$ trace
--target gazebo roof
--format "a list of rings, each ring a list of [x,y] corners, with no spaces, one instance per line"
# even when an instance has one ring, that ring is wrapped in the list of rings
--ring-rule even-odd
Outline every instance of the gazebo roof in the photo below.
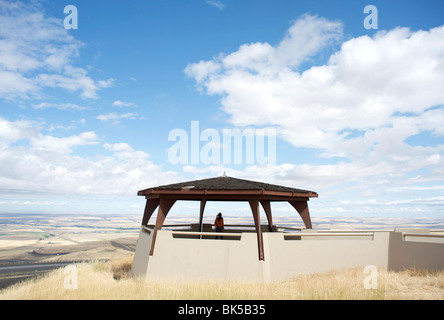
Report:
[[[271,200],[287,200],[290,198],[304,198],[315,197],[319,196],[316,192],[294,188],[260,182],[230,177],[224,176],[212,178],[190,181],[166,185],[145,189],[138,192],[138,196],[155,197],[161,195],[174,195],[179,198],[188,199],[195,199],[205,197],[214,197],[218,198],[230,195],[234,201],[237,197],[248,196],[266,196]]]

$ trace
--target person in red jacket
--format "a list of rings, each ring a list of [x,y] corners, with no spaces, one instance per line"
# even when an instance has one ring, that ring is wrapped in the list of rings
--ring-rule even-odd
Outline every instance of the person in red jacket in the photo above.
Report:
[[[224,221],[221,213],[218,213],[217,217],[216,218],[214,223],[216,231],[217,232],[223,232],[224,228]],[[216,239],[223,239],[223,237],[221,236],[216,236]]]

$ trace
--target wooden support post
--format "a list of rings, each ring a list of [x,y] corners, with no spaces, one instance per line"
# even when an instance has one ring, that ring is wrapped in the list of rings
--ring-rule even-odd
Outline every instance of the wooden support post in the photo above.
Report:
[[[253,200],[249,200],[249,202],[252,212],[255,224],[257,235],[258,248],[259,260],[264,260],[263,248],[263,244],[261,228],[260,222],[259,207],[259,201],[256,199],[251,199]]]
[[[159,205],[159,198],[155,199],[147,199],[144,213],[142,221],[142,225],[146,227],[153,213]]]
[[[165,220],[166,217],[169,211],[176,201],[176,199],[173,199],[161,198],[155,227],[153,234],[152,244],[151,246],[150,255],[153,255],[153,252],[157,235],[157,231],[161,229]]]
[[[200,208],[199,225],[199,232],[202,232],[203,226],[203,216],[204,210],[206,203],[206,199],[202,199],[200,203]]]
[[[272,232],[272,225],[273,227],[272,217],[270,201],[268,200],[260,200],[260,202],[266,214],[267,219],[268,221],[269,231]]]
[[[312,229],[311,219],[310,216],[309,212],[308,205],[307,201],[289,201],[289,202],[297,211],[300,215],[307,229]]]

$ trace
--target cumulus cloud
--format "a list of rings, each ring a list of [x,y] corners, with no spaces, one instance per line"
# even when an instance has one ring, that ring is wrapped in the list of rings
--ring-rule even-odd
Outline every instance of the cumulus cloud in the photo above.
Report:
[[[0,0],[0,97],[8,99],[37,97],[41,95],[43,87],[60,88],[70,91],[79,92],[84,99],[94,99],[98,98],[97,90],[113,85],[113,79],[95,80],[90,77],[85,69],[72,66],[74,62],[79,56],[79,52],[85,44],[73,38],[68,31],[64,29],[62,20],[47,16],[35,2],[25,3]]]
[[[13,122],[8,121],[0,117],[0,147],[5,147],[18,141],[21,140],[31,139],[39,134],[37,127],[37,125],[29,121],[23,120],[17,120]]]
[[[50,194],[54,196],[58,194],[81,195],[120,195],[134,197],[139,189],[154,185],[173,182],[174,173],[163,173],[161,167],[154,164],[146,152],[135,150],[127,143],[115,144],[106,142],[93,131],[76,132],[70,135],[59,136],[54,133],[54,129],[62,127],[51,125],[45,129],[45,120],[9,120],[0,116],[0,189],[3,194]],[[51,108],[63,110],[84,110],[90,108],[69,102],[41,102],[47,93],[47,88],[60,89],[78,94],[85,99],[97,99],[99,89],[110,87],[114,84],[114,79],[93,79],[84,68],[74,66],[84,45],[63,28],[63,21],[48,16],[37,2],[4,1],[0,0],[0,98],[11,100],[32,99],[30,104],[32,108],[38,110]],[[98,116],[98,120],[118,122],[123,119],[134,119],[137,115],[133,113],[118,114],[112,113]],[[91,156],[91,145],[97,151]],[[70,127],[65,127],[72,129],[76,122],[72,120]],[[80,124],[85,124],[86,120],[81,118]],[[128,103],[117,101],[125,107]]]
[[[100,145],[100,140],[96,133],[91,131],[65,137],[58,137],[43,134],[42,129],[38,123],[23,120],[11,121],[0,117],[0,189],[16,193],[43,193],[81,195],[112,195],[135,196],[138,190],[152,186],[173,182],[177,180],[176,173],[162,172],[162,167],[154,164],[146,152],[135,150],[127,143],[102,143],[102,149],[92,159],[87,156],[79,156],[73,149],[96,145]]]
[[[426,131],[434,135],[443,136],[444,94],[442,87],[444,80],[444,26],[433,28],[427,31],[413,31],[407,28],[397,28],[390,31],[381,31],[372,36],[363,36],[343,41],[342,27],[342,23],[315,16],[305,15],[292,23],[281,42],[274,46],[268,43],[243,44],[236,52],[218,55],[212,60],[189,64],[184,72],[196,81],[197,87],[211,95],[221,95],[222,108],[230,117],[229,121],[236,126],[277,126],[279,136],[299,148],[311,148],[319,150],[320,157],[339,157],[363,166],[376,165],[382,161],[412,165],[444,150],[444,146],[428,148],[410,146],[405,142],[407,138]],[[333,50],[339,40],[343,42],[338,50],[332,53],[326,63],[303,69],[303,63]]]
[[[48,135],[43,135],[39,133],[38,135],[34,136],[29,139],[31,146],[35,149],[49,151],[61,152],[65,153],[66,152],[70,153],[74,147],[90,145],[94,145],[98,143],[98,137],[94,132],[90,131],[91,132],[84,132],[77,135],[70,136],[66,137],[56,137]]]
[[[293,155],[294,161],[287,163],[280,158],[280,148],[276,154],[278,166],[250,166],[241,171],[215,166],[200,168],[189,166],[184,168],[184,172],[201,176],[217,174],[226,170],[228,175],[250,179],[260,179],[273,183],[319,191],[323,200],[318,207],[315,200],[311,206],[325,213],[338,205],[353,214],[386,212],[397,213],[437,213],[443,206],[442,199],[433,198],[434,186],[441,188],[444,177],[444,143],[439,143],[444,136],[444,89],[444,26],[415,31],[405,28],[377,32],[373,37],[367,35],[344,40],[342,22],[329,20],[316,16],[304,15],[291,24],[281,41],[275,45],[264,42],[241,45],[236,52],[216,54],[213,59],[189,64],[184,70],[185,74],[195,80],[197,89],[210,95],[221,96],[221,109],[229,115],[229,123],[239,127],[255,127],[272,126],[277,129],[278,137],[290,143],[294,149],[286,149],[286,160]],[[435,137],[435,143],[421,143],[409,144],[409,138],[427,136]],[[317,155],[307,163],[304,152]],[[345,195],[354,197],[349,203],[341,203]],[[392,200],[394,196],[401,202],[396,205]]]

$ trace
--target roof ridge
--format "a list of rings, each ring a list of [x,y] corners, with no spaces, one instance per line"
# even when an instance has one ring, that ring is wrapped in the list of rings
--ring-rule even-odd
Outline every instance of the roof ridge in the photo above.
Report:
[[[224,171],[225,175],[221,176],[182,182],[154,187],[146,189],[144,190],[178,190],[191,188],[194,190],[262,190],[287,192],[308,193],[312,193],[316,194],[316,192],[289,187],[257,181],[237,178],[226,176]]]

